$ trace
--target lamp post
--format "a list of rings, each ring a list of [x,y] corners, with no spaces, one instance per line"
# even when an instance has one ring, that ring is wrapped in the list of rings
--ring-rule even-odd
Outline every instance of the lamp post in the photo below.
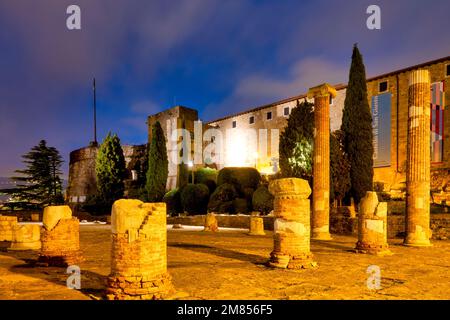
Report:
[[[192,177],[192,184],[194,184],[194,177],[193,162],[191,161],[188,162],[188,167],[190,168]]]

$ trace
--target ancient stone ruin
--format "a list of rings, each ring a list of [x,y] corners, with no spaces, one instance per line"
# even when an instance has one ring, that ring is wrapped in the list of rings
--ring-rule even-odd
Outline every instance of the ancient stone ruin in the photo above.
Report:
[[[205,216],[204,231],[210,231],[214,232],[218,231],[218,222],[216,217],[214,213],[209,213]]]
[[[18,224],[18,221],[16,216],[0,216],[0,241],[13,241],[13,236],[14,230]]]
[[[323,84],[308,90],[308,98],[314,98],[314,122],[315,126],[314,137],[313,162],[313,201],[312,226],[312,239],[323,240],[331,240],[329,228],[330,198],[330,118],[330,96],[334,98],[336,94],[335,88],[327,84]]]
[[[119,200],[114,203],[111,216],[112,240],[111,272],[107,280],[107,287],[106,294],[108,299],[116,300],[162,299],[173,292],[171,278],[167,271],[167,241],[166,218],[166,203],[144,203],[138,200]]]
[[[252,213],[252,215],[250,217],[250,222],[249,235],[265,235],[264,228],[264,223],[263,218],[258,215],[258,213]]]
[[[411,72],[409,76],[408,127],[407,161],[406,176],[406,235],[403,243],[408,246],[430,246],[431,231],[430,228],[430,79],[428,70],[416,70]]]
[[[387,241],[387,203],[378,201],[377,193],[368,191],[363,199],[362,197],[359,205],[358,222],[358,240],[355,251],[359,253],[364,253],[378,255],[391,255]]]
[[[274,196],[274,214],[275,218],[274,227],[274,249],[271,254],[270,258],[269,265],[273,267],[295,269],[315,267],[317,264],[313,260],[313,256],[310,250],[310,201],[308,198],[311,193],[311,188],[306,180],[295,178],[287,178],[272,181],[269,186],[269,190]]]
[[[17,250],[15,251],[24,250],[41,250],[41,229],[40,225],[36,224],[19,224],[14,228],[13,239],[9,250]]]
[[[75,265],[81,262],[82,260],[79,243],[79,222],[77,218],[73,217],[70,207],[66,206],[49,206],[44,209],[43,218],[43,228],[41,238],[42,246],[40,255],[38,259],[39,263],[51,266],[56,266],[65,267],[71,265]]]

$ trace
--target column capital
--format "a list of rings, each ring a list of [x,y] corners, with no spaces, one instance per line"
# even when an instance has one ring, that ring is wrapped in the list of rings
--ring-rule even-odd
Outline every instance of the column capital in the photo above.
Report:
[[[327,96],[331,95],[333,98],[336,97],[337,92],[335,88],[329,84],[325,83],[311,88],[308,91],[307,95],[308,99],[309,99],[317,97]]]

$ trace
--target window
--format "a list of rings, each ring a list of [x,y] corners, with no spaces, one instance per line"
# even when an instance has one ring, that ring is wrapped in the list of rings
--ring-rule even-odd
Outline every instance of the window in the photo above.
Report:
[[[450,76],[450,64],[447,64],[446,67],[446,76]]]
[[[387,92],[388,90],[388,81],[383,81],[379,82],[379,93]]]
[[[232,128],[236,128],[237,123],[235,122],[237,121],[233,121],[232,124]]]
[[[254,124],[255,121],[254,116],[250,116],[249,119],[249,124]]]
[[[272,118],[272,112],[270,111],[271,112],[267,112],[266,117],[267,120],[271,120]]]
[[[329,97],[329,104],[332,105],[333,105],[334,100],[332,96],[330,94]]]
[[[285,107],[284,110],[284,116],[289,116],[290,112],[290,108],[289,107]]]

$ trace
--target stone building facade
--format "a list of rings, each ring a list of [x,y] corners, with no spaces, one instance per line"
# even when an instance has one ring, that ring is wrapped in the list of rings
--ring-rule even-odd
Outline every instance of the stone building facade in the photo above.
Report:
[[[381,96],[384,102],[384,118],[380,116],[379,121],[383,122],[384,128],[377,128],[374,121],[374,134],[380,135],[380,140],[376,143],[387,150],[379,150],[384,158],[374,165],[374,182],[384,191],[403,197],[406,186],[405,180],[408,110],[408,77],[411,71],[419,69],[429,70],[431,83],[435,90],[436,86],[442,88],[440,104],[441,114],[432,116],[430,123],[440,134],[441,161],[431,161],[432,178],[431,182],[434,202],[450,201],[450,193],[447,195],[447,187],[450,192],[450,145],[447,141],[450,137],[450,115],[447,107],[450,100],[450,57],[442,58],[367,79],[368,96],[369,104],[374,112],[375,101],[381,105]],[[299,95],[270,104],[252,109],[212,121],[207,124],[217,128],[225,133],[227,129],[235,130],[252,128],[258,130],[262,129],[277,130],[278,134],[268,135],[267,140],[268,150],[260,150],[261,139],[258,135],[258,142],[253,146],[247,145],[243,149],[250,150],[257,158],[253,163],[242,161],[242,165],[257,167],[263,173],[274,174],[278,166],[274,165],[278,158],[278,142],[271,143],[279,139],[279,135],[287,124],[287,120],[291,110],[300,102],[306,101],[313,102],[307,99],[306,95]],[[331,131],[337,130],[341,127],[346,90],[346,85],[336,85],[337,95],[331,102],[330,109],[330,125]],[[237,147],[232,142],[229,148],[224,152],[234,154]],[[439,135],[430,131],[430,139],[437,140],[434,136]],[[224,166],[236,165],[231,161],[225,161]],[[384,134],[379,134],[378,130],[385,130]],[[235,142],[239,144],[239,139]]]

